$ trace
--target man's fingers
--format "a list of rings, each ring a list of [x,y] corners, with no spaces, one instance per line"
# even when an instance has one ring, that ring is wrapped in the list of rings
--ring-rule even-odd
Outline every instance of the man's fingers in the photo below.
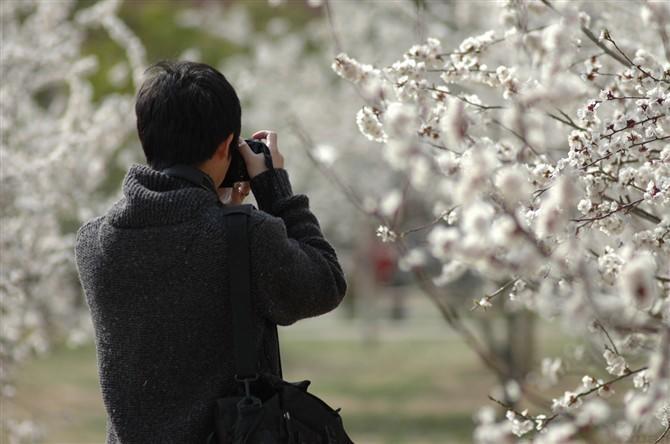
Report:
[[[268,143],[267,144],[270,149],[275,149],[277,146],[277,134],[275,131],[267,130],[261,130],[252,134],[252,139],[266,139]]]
[[[252,134],[252,138],[255,139],[262,139],[266,138],[268,132],[271,132],[267,130],[259,130],[261,131],[256,131],[256,132]]]
[[[275,132],[268,132],[267,137],[268,143],[268,147],[272,149],[276,149],[277,147],[277,133]]]
[[[240,138],[238,142],[238,146],[241,154],[244,160],[245,159],[246,160],[256,156],[256,155],[246,142],[245,143],[244,139]]]

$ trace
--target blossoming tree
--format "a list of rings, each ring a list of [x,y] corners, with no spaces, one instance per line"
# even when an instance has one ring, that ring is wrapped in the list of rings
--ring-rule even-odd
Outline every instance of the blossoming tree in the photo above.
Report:
[[[0,194],[2,266],[0,272],[0,401],[3,405],[1,430],[8,432],[11,442],[31,441],[37,436],[37,428],[29,421],[18,422],[7,417],[5,405],[15,392],[11,380],[17,365],[37,353],[45,352],[55,341],[67,340],[79,342],[90,338],[90,321],[74,271],[73,250],[75,229],[85,220],[104,211],[111,201],[94,192],[107,177],[110,164],[134,126],[132,97],[128,95],[110,95],[94,102],[92,87],[87,78],[97,67],[96,57],[82,55],[82,46],[87,28],[101,27],[125,50],[135,78],[139,79],[144,63],[144,51],[140,43],[116,14],[119,1],[100,2],[88,8],[75,11],[75,2],[8,1],[0,3],[1,42],[0,61],[0,129],[1,133],[0,154],[2,189]]]
[[[626,441],[636,433],[657,432],[660,440],[670,427],[670,137],[670,43],[669,38],[670,8],[667,3],[567,2],[510,0],[499,2],[501,20],[480,34],[458,41],[428,37],[424,43],[411,46],[396,63],[377,67],[343,53],[334,58],[332,68],[358,90],[365,101],[355,118],[364,137],[381,144],[378,151],[390,168],[403,173],[435,209],[425,246],[405,251],[407,264],[420,274],[428,256],[443,262],[442,272],[427,289],[447,319],[475,345],[452,306],[439,296],[441,286],[470,269],[501,285],[497,291],[474,298],[475,310],[485,310],[502,297],[507,310],[530,310],[546,320],[558,321],[584,341],[601,349],[602,379],[587,372],[577,387],[552,400],[544,398],[528,380],[514,380],[512,392],[532,407],[521,411],[493,397],[507,409],[506,419],[498,421],[490,408],[481,411],[474,439],[483,443],[515,442],[519,438],[536,442],[574,442],[598,437]],[[406,237],[417,232],[394,225],[393,219],[377,212],[379,237],[402,248]],[[543,360],[544,387],[557,383],[565,369],[562,359]],[[503,377],[509,369],[481,350],[482,361]],[[484,17],[492,3],[472,3]],[[608,398],[617,389],[625,392],[623,399]]]

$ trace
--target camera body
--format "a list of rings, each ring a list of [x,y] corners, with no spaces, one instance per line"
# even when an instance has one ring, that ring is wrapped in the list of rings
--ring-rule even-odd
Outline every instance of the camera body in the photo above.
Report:
[[[230,165],[226,175],[220,187],[232,187],[235,182],[249,181],[250,179],[244,160],[238,148],[234,148],[232,152],[232,156]],[[248,144],[252,151],[258,154],[262,153],[265,159],[265,163],[268,169],[272,169],[273,167],[271,154],[267,145],[259,141],[251,139],[245,139],[245,142]]]

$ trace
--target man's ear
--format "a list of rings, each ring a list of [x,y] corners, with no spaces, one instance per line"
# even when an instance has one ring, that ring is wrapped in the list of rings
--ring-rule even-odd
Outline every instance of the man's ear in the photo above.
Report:
[[[227,158],[229,157],[229,153],[230,147],[234,134],[235,133],[231,133],[219,146],[215,154],[216,155],[218,159],[222,159]]]

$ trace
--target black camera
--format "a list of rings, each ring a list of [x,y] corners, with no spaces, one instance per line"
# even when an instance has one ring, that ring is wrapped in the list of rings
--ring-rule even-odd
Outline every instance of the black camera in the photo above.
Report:
[[[232,157],[230,165],[226,175],[220,187],[232,187],[235,182],[241,182],[250,180],[246,165],[238,147],[232,147]],[[259,141],[251,139],[244,139],[254,153],[263,153],[265,159],[265,163],[268,169],[273,169],[272,159],[270,151],[267,145]]]

